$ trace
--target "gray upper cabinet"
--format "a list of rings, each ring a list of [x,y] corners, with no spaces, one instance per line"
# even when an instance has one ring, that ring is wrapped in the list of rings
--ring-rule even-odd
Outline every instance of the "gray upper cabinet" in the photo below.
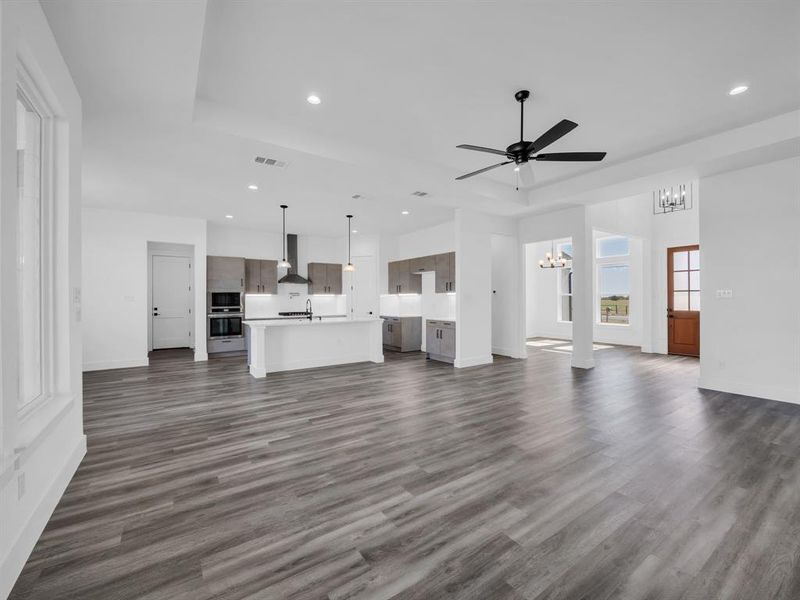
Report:
[[[456,290],[455,283],[455,252],[436,255],[436,284],[435,291],[438,293],[454,292]]]
[[[343,269],[342,264],[326,264],[326,270],[328,289],[328,293],[340,295],[343,291],[342,276],[342,271]]]
[[[309,294],[342,294],[342,265],[331,263],[308,263]]]
[[[427,256],[410,259],[410,269],[411,273],[432,272],[436,270],[436,256],[434,255]]]
[[[245,259],[245,292],[252,294],[277,294],[277,261],[273,260],[249,259]]]
[[[439,254],[388,262],[388,283],[387,290],[389,294],[412,293],[421,293],[422,289],[421,273],[428,272],[435,272],[435,293],[455,292],[455,252]]]
[[[421,275],[412,273],[411,268],[411,261],[407,259],[405,260],[395,261],[388,263],[388,286],[387,291],[391,294],[397,294],[404,293],[417,294],[421,293]]]
[[[210,291],[245,291],[245,259],[241,257],[231,257],[207,256],[207,289]]]

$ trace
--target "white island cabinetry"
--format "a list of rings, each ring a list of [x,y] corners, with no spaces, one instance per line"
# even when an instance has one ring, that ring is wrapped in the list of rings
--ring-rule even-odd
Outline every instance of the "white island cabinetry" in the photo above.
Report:
[[[249,369],[252,376],[258,378],[266,377],[268,373],[291,370],[361,362],[383,363],[382,334],[382,318],[357,318],[317,319],[311,320],[248,320],[243,323],[248,328],[249,348]]]

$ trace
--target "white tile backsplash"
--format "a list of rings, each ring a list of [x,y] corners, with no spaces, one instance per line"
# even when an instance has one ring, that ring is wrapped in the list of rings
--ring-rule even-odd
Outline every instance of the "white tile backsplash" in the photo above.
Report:
[[[380,296],[380,314],[390,316],[421,316],[425,319],[444,320],[455,320],[456,312],[456,294],[435,293],[435,273],[422,273],[422,294],[412,295],[385,294]]]
[[[313,313],[320,315],[344,315],[346,311],[346,295],[309,295],[307,284],[278,284],[278,294],[274,295],[256,294],[246,294],[245,299],[245,318],[253,319],[275,317],[279,312],[292,311],[304,311],[306,307],[306,300],[311,298]]]

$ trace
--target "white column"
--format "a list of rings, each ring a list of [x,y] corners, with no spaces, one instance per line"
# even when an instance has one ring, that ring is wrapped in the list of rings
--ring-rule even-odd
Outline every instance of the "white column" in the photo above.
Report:
[[[593,248],[591,223],[589,217],[588,210],[585,206],[582,210],[576,211],[576,215],[572,233],[573,265],[573,338],[572,367],[587,369],[594,367],[593,350],[593,333],[594,311],[593,286]]]
[[[491,293],[491,235],[484,215],[464,209],[455,209],[456,272],[456,354],[454,366],[460,368],[492,363],[493,359],[491,351],[492,306]]]

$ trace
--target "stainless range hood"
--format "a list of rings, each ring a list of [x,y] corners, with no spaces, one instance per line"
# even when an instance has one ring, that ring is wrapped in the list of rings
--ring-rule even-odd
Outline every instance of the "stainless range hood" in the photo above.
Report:
[[[308,280],[297,273],[298,264],[297,245],[297,234],[286,234],[287,254],[287,259],[291,266],[288,270],[286,275],[279,280],[278,283],[299,284],[309,284]]]

